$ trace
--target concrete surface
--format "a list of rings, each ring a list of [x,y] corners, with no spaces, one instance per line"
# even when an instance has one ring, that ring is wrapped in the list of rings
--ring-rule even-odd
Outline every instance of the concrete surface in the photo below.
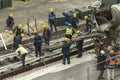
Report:
[[[86,54],[84,53],[84,54],[82,58],[75,58],[75,56],[72,57],[72,59],[71,59],[71,64],[69,65],[67,64],[66,65],[63,65],[61,64],[62,61],[59,61],[46,66],[46,67],[38,68],[31,71],[29,71],[19,75],[8,78],[4,80],[97,80],[97,78],[99,74],[99,71],[96,70],[96,66],[95,67],[90,67],[91,66],[96,64],[96,59],[95,59],[96,55],[95,54]],[[116,68],[116,70],[115,70],[115,80],[120,80],[120,72],[119,71],[120,71],[120,68]],[[106,70],[104,74],[105,80],[108,80],[106,79],[107,78],[107,75],[106,75]],[[88,70],[88,67],[90,67],[89,70]],[[88,71],[89,71],[89,74],[88,74]]]
[[[31,73],[31,71],[24,74],[24,73],[20,75],[16,76],[14,76],[13,75],[12,80],[56,80],[57,77],[57,79],[58,80],[59,80],[65,77],[65,75],[68,76],[74,74],[76,74],[76,72],[79,72],[75,69],[79,69],[80,65],[82,65],[82,64],[90,61],[94,59],[96,55],[94,54],[87,54],[85,55],[81,58],[77,59],[77,58],[74,57],[76,56],[72,57],[71,63],[70,65],[66,64],[66,65],[61,64],[62,61],[60,61],[56,63],[53,64],[55,65],[51,65],[47,67],[41,69],[33,70]],[[85,70],[87,66],[86,67],[82,67],[84,68],[79,70],[81,71],[84,71]],[[87,75],[83,76],[83,77],[87,77],[85,76]],[[7,80],[11,80],[9,79],[11,78],[7,79]],[[71,71],[72,73],[72,74],[70,73]],[[84,66],[87,64],[83,65]],[[56,77],[54,77],[55,75]]]

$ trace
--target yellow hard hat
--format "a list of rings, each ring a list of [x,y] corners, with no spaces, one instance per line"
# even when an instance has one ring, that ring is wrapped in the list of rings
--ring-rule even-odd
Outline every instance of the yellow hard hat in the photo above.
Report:
[[[48,27],[44,24],[42,25],[43,29],[47,28]]]
[[[38,30],[34,29],[34,33],[37,33],[37,31]]]
[[[54,9],[52,8],[50,8],[50,12],[54,12]]]
[[[18,47],[21,47],[22,45],[23,44],[19,44]]]
[[[88,16],[84,16],[85,21],[87,18],[88,20]]]
[[[22,33],[21,36],[21,38],[24,38],[25,36],[26,35]]]
[[[74,12],[73,17],[77,17],[77,14],[75,13]]]
[[[10,12],[9,17],[12,17],[13,19],[13,14],[11,13]]]
[[[18,27],[20,30],[22,28],[22,24],[19,24]]]
[[[64,40],[64,41],[68,42],[69,40],[69,39],[65,37]]]

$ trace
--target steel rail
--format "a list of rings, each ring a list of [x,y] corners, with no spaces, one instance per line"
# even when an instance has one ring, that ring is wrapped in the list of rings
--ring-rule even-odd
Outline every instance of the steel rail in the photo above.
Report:
[[[21,66],[21,64],[22,66],[21,61],[19,61],[17,62],[8,64],[8,65],[0,67],[0,73],[2,73],[10,69],[10,68],[13,69],[14,69]],[[49,53],[51,52],[46,53],[47,55],[48,56],[41,56],[42,59],[48,58],[54,56],[55,55],[59,55],[57,54],[61,53],[61,49],[62,48],[58,49],[53,52],[54,54]],[[39,60],[39,58],[37,58],[33,55],[35,54],[33,53],[27,55],[28,57],[29,55],[33,57],[31,57],[26,60],[26,64],[28,64],[37,60]],[[76,45],[72,45],[71,47],[71,51],[72,50],[76,48]],[[89,45],[93,45],[93,43],[90,44],[89,42]],[[86,46],[86,45],[85,44],[85,46]],[[50,55],[48,55],[48,54],[49,54]],[[15,54],[15,56],[16,56],[16,55]]]
[[[25,72],[33,69],[39,67],[47,65],[45,64],[50,64],[51,63],[62,59],[62,55],[58,55],[60,56],[56,56],[47,60],[40,62],[34,63],[24,67],[20,67],[12,70],[11,71],[7,71],[1,74],[0,73],[0,78],[1,80],[5,78],[19,74],[23,72]],[[84,47],[85,50],[89,50],[94,48],[93,45],[88,46]],[[70,55],[72,56],[73,55],[77,54],[77,51],[72,51]]]

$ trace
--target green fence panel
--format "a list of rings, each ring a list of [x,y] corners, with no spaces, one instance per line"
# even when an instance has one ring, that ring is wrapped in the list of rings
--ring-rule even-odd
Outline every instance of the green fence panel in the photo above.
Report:
[[[0,10],[2,7],[2,0],[0,0]]]
[[[12,7],[12,0],[6,0],[6,7]]]
[[[2,3],[2,8],[6,8],[6,0],[2,0],[1,5]]]

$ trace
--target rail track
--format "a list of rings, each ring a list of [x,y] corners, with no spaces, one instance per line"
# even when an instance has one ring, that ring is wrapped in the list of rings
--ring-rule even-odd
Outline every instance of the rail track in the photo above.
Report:
[[[8,77],[16,75],[20,73],[28,71],[38,67],[45,66],[46,66],[46,65],[51,63],[62,59],[62,55],[59,51],[58,53],[55,53],[52,55],[42,57],[42,59],[39,63],[38,59],[39,61],[39,58],[34,59],[36,58],[33,59],[33,58],[27,61],[26,60],[26,65],[28,66],[22,67],[21,66],[21,62],[16,62],[18,63],[11,64],[7,66],[3,67],[0,68],[1,73],[0,74],[0,78],[1,80]],[[91,49],[93,49],[93,44],[89,45],[84,46],[84,50],[87,51]],[[72,56],[76,54],[77,54],[77,50],[73,48],[72,50],[71,48],[71,54],[70,55]],[[6,71],[2,71],[5,70],[6,69]]]
[[[61,45],[63,41],[64,37],[63,39],[65,31],[64,29],[60,31],[59,30],[56,34],[55,32],[53,33],[52,34],[52,40],[50,41],[50,48],[51,46],[52,51],[47,50],[49,47],[46,47],[43,42],[42,51],[42,52],[44,55],[45,56],[41,56],[41,61],[39,61],[40,58],[38,57],[37,59],[34,55],[34,48],[33,43],[31,43],[33,40],[33,35],[31,38],[24,40],[23,45],[24,43],[24,46],[28,48],[29,54],[26,56],[28,56],[26,61],[26,65],[28,66],[24,67],[21,67],[21,65],[22,65],[20,60],[19,60],[14,52],[10,53],[12,52],[7,52],[7,54],[4,54],[0,56],[0,80],[1,80],[7,77],[13,76],[20,73],[27,71],[40,66],[44,66],[45,65],[53,62],[62,59],[61,48],[62,47],[55,48],[55,50],[53,46],[53,50],[52,47],[52,46],[60,44]],[[94,40],[91,38],[89,37],[93,36],[91,37],[96,37],[96,35],[92,35],[97,33],[94,33],[92,34],[90,34],[86,36],[87,39],[85,40],[84,47],[85,51],[88,50],[92,49],[93,47]],[[77,51],[75,46],[77,45],[73,43],[71,47],[71,56],[76,54]],[[82,34],[82,36],[85,36],[81,38],[85,38],[86,33]],[[80,30],[84,29],[85,28],[80,26]],[[102,34],[97,34],[97,36],[101,35]],[[10,45],[12,44],[8,45],[8,47],[12,46]]]
[[[0,73],[2,73],[8,70],[10,69],[8,68],[13,68],[11,69],[16,68],[20,66],[21,66],[21,61],[19,60],[18,59],[15,53],[10,53],[2,56],[0,56],[0,60],[1,64],[3,64],[1,63],[5,64],[3,63],[7,61],[4,60],[7,60],[9,62],[5,65],[3,65],[1,65],[0,70]],[[45,58],[53,56],[58,54],[61,53],[61,48],[57,49],[52,52],[44,51],[41,52],[45,54],[45,56],[40,57],[43,59],[44,58],[45,60]],[[39,58],[37,58],[33,55],[36,55],[34,54],[34,50],[32,49],[33,50],[29,50],[29,55],[28,53],[26,62],[27,64],[32,62],[31,61],[33,62],[37,60],[39,60]],[[90,39],[89,40],[85,40],[84,45],[88,45],[89,42],[89,45],[94,43],[94,40]],[[73,48],[74,50],[76,46],[74,43],[71,47],[71,51]]]
[[[21,65],[22,65],[20,60],[16,61],[18,62],[12,62],[11,64],[11,62],[4,66],[2,66],[0,67],[0,71],[1,75],[0,73],[1,77],[2,75],[6,75],[8,72],[15,71],[21,67]],[[44,62],[44,65],[48,64],[47,59],[48,61],[53,59],[55,57],[62,56],[61,52],[61,48],[57,49],[52,51],[53,52],[49,52],[47,51],[42,53],[46,53],[44,54],[46,55],[41,57],[41,61]],[[32,50],[30,51],[29,49],[30,54],[28,54],[29,57],[26,61],[26,65],[32,65],[36,63],[39,59],[40,58],[36,58],[34,55],[34,50]],[[88,48],[87,50],[92,49],[91,47],[94,47],[92,46],[94,42],[94,40],[92,39],[88,39],[90,40],[85,40],[84,45],[85,49]],[[7,55],[0,56],[2,60],[4,58],[5,61],[5,57],[8,58],[8,56],[11,57],[12,60],[15,60],[16,55],[13,53],[9,53],[11,54],[5,54]],[[75,51],[76,53],[76,49],[75,46],[77,45],[73,44],[71,47],[71,52],[73,53],[71,53],[72,55]],[[63,38],[59,38],[61,39],[57,40],[58,42],[63,41]],[[54,45],[58,44],[59,43],[54,43]],[[2,78],[0,77],[0,79],[4,79]],[[88,44],[89,42],[89,46]],[[57,61],[56,59],[55,61]],[[4,78],[6,78],[5,76]]]

